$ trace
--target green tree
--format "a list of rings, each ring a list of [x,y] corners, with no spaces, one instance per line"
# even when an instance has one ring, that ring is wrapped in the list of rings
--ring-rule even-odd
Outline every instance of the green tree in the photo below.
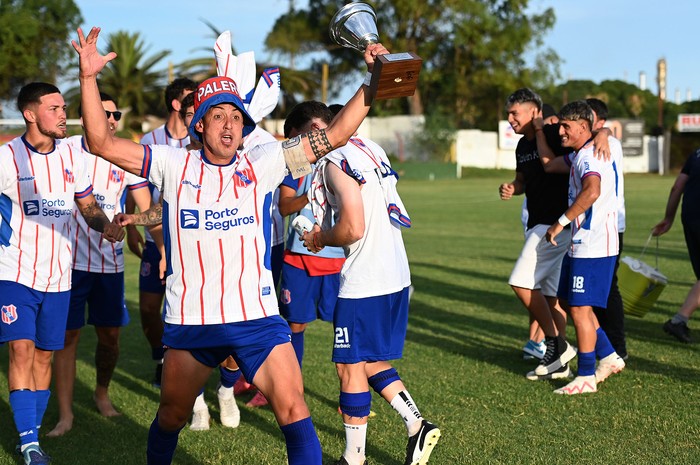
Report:
[[[69,64],[68,58],[72,56],[73,51],[67,44],[68,39],[83,21],[80,11],[73,0],[0,0],[0,76],[0,100],[13,99],[20,87],[29,82],[39,80],[55,83]]]

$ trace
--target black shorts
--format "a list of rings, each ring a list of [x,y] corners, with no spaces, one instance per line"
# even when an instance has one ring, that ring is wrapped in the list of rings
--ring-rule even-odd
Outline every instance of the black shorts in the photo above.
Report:
[[[683,228],[687,247],[690,259],[696,279],[700,281],[700,223],[696,222],[690,223],[683,222]]]

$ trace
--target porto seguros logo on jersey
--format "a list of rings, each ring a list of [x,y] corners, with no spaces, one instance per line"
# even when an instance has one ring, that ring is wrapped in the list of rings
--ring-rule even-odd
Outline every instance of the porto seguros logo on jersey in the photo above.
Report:
[[[17,314],[16,307],[11,304],[0,307],[0,312],[2,323],[9,325],[16,321],[18,317]]]
[[[200,224],[206,231],[217,230],[226,231],[241,226],[255,223],[254,215],[242,216],[237,208],[223,208],[218,210],[209,209],[202,211],[194,209],[181,209],[179,217],[180,219],[180,227],[183,229],[200,229]],[[203,221],[199,220],[203,215]]]
[[[41,201],[37,200],[27,200],[23,202],[23,211],[26,216],[38,216],[38,215],[58,218],[65,215],[72,215],[72,204],[67,205],[64,199],[55,199],[55,200],[43,198]]]

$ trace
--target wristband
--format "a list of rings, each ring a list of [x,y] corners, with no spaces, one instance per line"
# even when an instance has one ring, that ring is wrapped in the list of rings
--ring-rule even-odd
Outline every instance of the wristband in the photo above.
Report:
[[[371,83],[372,77],[372,73],[368,71],[367,72],[364,79],[363,84],[364,85],[369,87]]]
[[[560,218],[558,219],[558,223],[563,227],[565,227],[571,223],[571,220],[568,219],[565,214],[562,214]]]

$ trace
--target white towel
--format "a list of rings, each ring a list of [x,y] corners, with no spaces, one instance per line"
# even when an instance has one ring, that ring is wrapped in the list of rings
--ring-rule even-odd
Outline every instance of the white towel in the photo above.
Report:
[[[279,68],[266,68],[260,78],[247,110],[250,115],[256,123],[260,122],[263,118],[270,114],[278,104],[280,92],[280,75]]]

